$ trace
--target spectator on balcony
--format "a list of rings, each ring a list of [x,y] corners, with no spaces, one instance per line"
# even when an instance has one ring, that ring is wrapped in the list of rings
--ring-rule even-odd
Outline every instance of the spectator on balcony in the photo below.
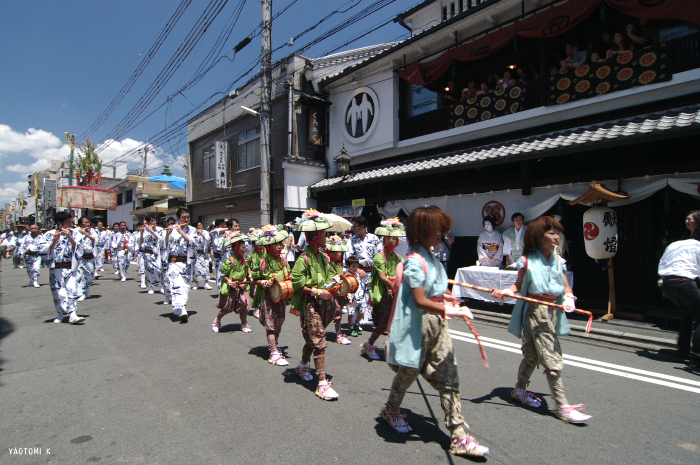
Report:
[[[488,93],[494,91],[491,89],[489,89],[489,85],[486,83],[481,83],[480,88],[480,89],[477,94],[478,95],[484,95]]]
[[[487,84],[489,87],[489,92],[491,92],[495,91],[498,85],[498,82],[500,78],[497,74],[490,74],[487,78]]]
[[[601,58],[600,54],[597,52],[593,52],[591,55],[591,63],[596,63],[605,61],[605,59]]]
[[[615,55],[623,54],[632,51],[631,47],[626,37],[620,32],[615,32],[613,40],[615,44],[615,49],[606,51],[606,58],[609,58]]]
[[[509,70],[504,71],[503,80],[504,85],[503,88],[505,89],[509,87],[517,86],[518,82],[516,79],[511,76],[511,71]]]
[[[533,80],[535,80],[539,79],[539,72],[535,64],[531,63],[528,66],[528,71]]]
[[[476,86],[476,82],[472,79],[469,83],[468,87],[463,90],[462,93],[462,100],[466,100],[475,96],[478,95],[479,90]]]
[[[575,69],[581,66],[585,65],[587,59],[587,55],[585,51],[578,50],[577,46],[571,42],[567,42],[565,46],[565,50],[567,55],[564,59],[560,61],[561,66],[559,72],[562,74],[566,72],[570,69]]]
[[[631,23],[626,26],[627,35],[633,48],[638,49],[644,48],[653,45],[653,31],[649,19],[645,18],[639,18],[639,27],[637,28]]]
[[[461,93],[458,89],[456,85],[454,80],[449,80],[447,85],[445,89],[445,93],[443,95],[445,105],[452,105],[458,102],[462,98]]]
[[[533,79],[528,69],[527,71],[523,66],[519,66],[516,68],[516,72],[518,76],[518,85],[523,84],[524,84],[533,80]]]

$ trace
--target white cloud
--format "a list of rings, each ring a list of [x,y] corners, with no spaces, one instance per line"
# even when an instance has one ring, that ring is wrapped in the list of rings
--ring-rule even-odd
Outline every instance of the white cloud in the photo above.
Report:
[[[15,199],[19,196],[20,192],[27,192],[27,185],[28,185],[26,181],[16,181],[18,182],[5,183],[3,187],[0,187],[0,208],[4,208],[5,204],[10,202]]]
[[[25,133],[14,132],[8,125],[0,124],[0,169],[24,175],[49,168],[52,159],[63,159],[69,151],[67,144],[62,144],[60,139],[51,133],[31,128]],[[5,164],[20,161],[21,163]]]

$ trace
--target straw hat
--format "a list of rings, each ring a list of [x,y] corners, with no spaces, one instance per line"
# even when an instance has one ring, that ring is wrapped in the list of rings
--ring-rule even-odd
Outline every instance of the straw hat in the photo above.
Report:
[[[284,230],[284,225],[276,225],[268,224],[262,228],[262,234],[258,240],[258,244],[265,246],[277,243],[285,240],[289,236],[288,232]]]
[[[331,220],[327,218],[321,213],[314,209],[310,209],[305,211],[303,215],[299,218],[296,218],[292,223],[292,227],[294,231],[312,232],[325,230],[330,228],[334,225]]]
[[[346,240],[337,235],[333,235],[327,239],[326,244],[327,247],[330,252],[344,252],[349,250]]]
[[[236,231],[232,237],[227,238],[224,242],[224,248],[227,248],[232,244],[236,242],[243,241],[248,241],[249,239],[246,235],[242,234],[238,231]]]
[[[399,218],[390,218],[392,219],[383,220],[380,224],[380,226],[376,228],[375,235],[379,236],[400,237],[406,237],[406,229],[404,225]]]

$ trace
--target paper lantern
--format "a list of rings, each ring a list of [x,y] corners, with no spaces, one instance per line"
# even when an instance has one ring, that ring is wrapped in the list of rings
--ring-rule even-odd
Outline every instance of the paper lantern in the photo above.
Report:
[[[583,232],[585,243],[585,249],[587,254],[594,259],[607,259],[615,256],[618,248],[618,238],[617,217],[615,211],[607,207],[594,207],[585,212],[583,218]]]

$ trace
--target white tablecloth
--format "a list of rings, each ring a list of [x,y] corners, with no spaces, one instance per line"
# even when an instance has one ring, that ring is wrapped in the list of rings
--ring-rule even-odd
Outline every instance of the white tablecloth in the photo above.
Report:
[[[516,282],[518,274],[516,270],[503,270],[494,267],[476,266],[459,268],[456,274],[455,281],[481,286],[490,289],[505,289]],[[478,291],[473,289],[456,285],[453,288],[453,295],[459,298],[470,298],[484,301],[495,302],[499,301],[492,297],[490,293]],[[573,290],[573,272],[567,272],[566,274],[570,285]],[[503,302],[510,304],[515,304],[517,300],[513,298],[507,298]]]

